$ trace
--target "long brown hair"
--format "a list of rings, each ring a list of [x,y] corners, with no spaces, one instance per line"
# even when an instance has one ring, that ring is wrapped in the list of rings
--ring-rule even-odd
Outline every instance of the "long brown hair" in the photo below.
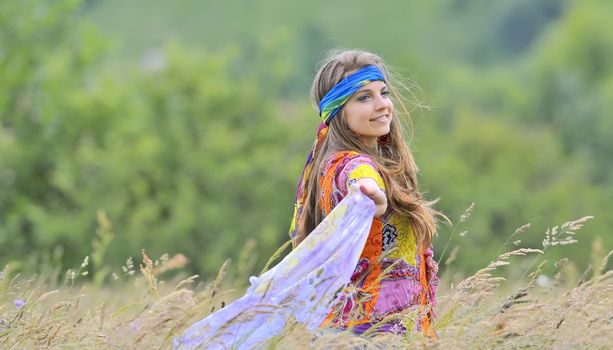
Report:
[[[435,216],[439,216],[448,221],[447,217],[431,207],[437,201],[425,201],[419,190],[417,178],[418,169],[410,150],[403,140],[403,124],[397,119],[398,113],[394,112],[386,142],[378,145],[377,149],[372,149],[363,144],[360,140],[347,126],[343,108],[331,121],[326,138],[315,151],[311,170],[306,183],[307,196],[297,226],[297,244],[325,218],[318,202],[320,198],[319,178],[324,162],[333,154],[340,151],[355,151],[369,156],[377,164],[385,182],[388,204],[396,213],[408,217],[417,239],[421,247],[428,247],[436,233]],[[398,104],[409,115],[398,93],[391,84],[389,71],[381,58],[370,52],[354,50],[345,50],[341,51],[332,51],[317,73],[312,84],[311,97],[317,107],[328,91],[350,73],[367,65],[376,65],[384,75],[386,85]]]

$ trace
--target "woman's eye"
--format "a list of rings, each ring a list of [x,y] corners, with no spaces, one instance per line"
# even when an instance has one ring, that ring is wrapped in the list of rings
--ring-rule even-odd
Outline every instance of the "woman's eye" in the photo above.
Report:
[[[390,95],[390,91],[383,91],[381,94],[384,96],[389,96]]]
[[[371,96],[367,95],[362,95],[358,97],[358,101],[365,101]]]

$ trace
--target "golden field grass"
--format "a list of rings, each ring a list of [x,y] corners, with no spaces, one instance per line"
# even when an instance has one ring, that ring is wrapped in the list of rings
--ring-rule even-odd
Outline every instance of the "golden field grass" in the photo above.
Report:
[[[404,348],[449,349],[607,349],[613,344],[613,271],[607,270],[608,254],[596,244],[593,250],[594,264],[581,275],[573,273],[572,264],[564,259],[549,263],[542,259],[543,251],[554,245],[573,244],[575,232],[590,218],[586,217],[548,229],[542,249],[507,249],[487,266],[467,278],[458,278],[451,268],[457,250],[453,249],[440,264],[448,267],[441,277],[435,327],[439,339],[434,341],[416,333],[410,333],[403,337],[388,334],[355,336],[350,333],[310,332],[294,322],[288,322],[284,332],[261,347],[265,349],[400,349]],[[179,273],[188,260],[182,255],[166,256],[152,261],[143,250],[142,263],[134,264],[130,258],[119,272],[106,272],[103,281],[94,277],[101,271],[93,271],[88,257],[79,268],[66,271],[43,269],[40,276],[26,277],[13,272],[7,265],[0,274],[0,349],[166,349],[171,347],[173,337],[180,335],[188,326],[243,294],[247,276],[228,277],[226,263],[221,269],[216,280],[202,283],[197,276],[188,277]],[[525,226],[512,234],[502,247],[515,246]],[[416,314],[408,310],[402,317],[409,322]],[[175,277],[163,278],[172,269]],[[540,272],[550,266],[548,277]]]

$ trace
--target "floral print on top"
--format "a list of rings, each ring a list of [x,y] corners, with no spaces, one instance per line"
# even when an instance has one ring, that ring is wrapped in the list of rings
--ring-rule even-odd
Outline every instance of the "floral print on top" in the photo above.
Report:
[[[417,243],[409,218],[398,214],[389,208],[380,218],[374,218],[368,238],[352,277],[350,285],[339,293],[328,316],[322,325],[344,329],[351,328],[354,332],[361,333],[388,316],[413,307],[418,307],[420,318],[415,327],[427,333],[431,332],[430,323],[433,316],[432,309],[436,301],[436,292],[438,285],[438,265],[433,259],[432,249],[427,249],[425,254],[418,254]],[[350,185],[362,178],[373,178],[384,192],[385,183],[376,165],[369,156],[355,152],[340,152],[335,154],[326,162],[320,178],[321,198],[321,208],[326,215],[347,195]],[[378,330],[402,333],[408,328],[397,320],[377,325]]]

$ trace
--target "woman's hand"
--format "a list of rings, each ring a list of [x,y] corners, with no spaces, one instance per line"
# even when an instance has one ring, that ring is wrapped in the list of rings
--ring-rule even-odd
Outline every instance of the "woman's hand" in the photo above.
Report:
[[[379,187],[375,180],[370,178],[362,178],[357,181],[356,184],[358,186],[362,193],[369,197],[372,201],[373,200],[376,206],[375,217],[379,217],[384,214],[387,209],[387,199],[385,194]]]

